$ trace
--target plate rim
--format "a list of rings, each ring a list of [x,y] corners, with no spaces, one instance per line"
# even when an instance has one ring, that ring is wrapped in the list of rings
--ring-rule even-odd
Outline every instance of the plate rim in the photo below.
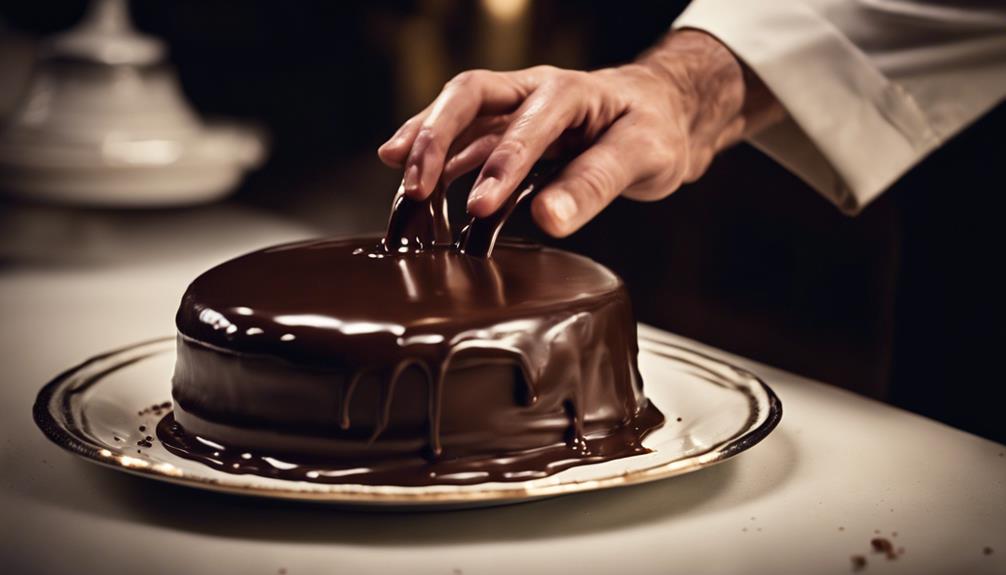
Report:
[[[363,506],[432,506],[477,504],[489,501],[514,502],[647,483],[703,469],[730,459],[760,442],[776,428],[782,417],[782,402],[772,388],[753,372],[717,357],[659,337],[659,330],[640,324],[639,340],[680,350],[731,369],[748,377],[765,394],[767,409],[765,419],[755,427],[710,447],[706,451],[683,458],[593,479],[579,479],[531,487],[524,481],[481,490],[439,492],[422,491],[425,486],[413,488],[394,486],[403,489],[393,492],[383,492],[371,486],[355,491],[329,491],[298,489],[300,482],[290,481],[290,487],[245,485],[233,485],[209,477],[172,473],[164,466],[153,464],[142,458],[116,454],[66,428],[53,414],[53,404],[61,387],[70,377],[96,363],[123,353],[175,341],[175,335],[148,339],[92,356],[60,372],[39,390],[33,408],[33,421],[51,442],[87,461],[134,475],[183,486],[236,495]],[[142,361],[165,350],[144,353],[132,361]],[[640,354],[649,351],[640,346]]]

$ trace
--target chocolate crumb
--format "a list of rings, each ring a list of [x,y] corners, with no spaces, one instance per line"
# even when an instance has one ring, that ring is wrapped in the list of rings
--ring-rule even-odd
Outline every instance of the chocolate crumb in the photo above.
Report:
[[[884,553],[889,560],[897,559],[898,554],[895,550],[891,542],[885,538],[874,538],[870,542],[874,552],[877,553]],[[903,552],[903,548],[899,551]]]
[[[864,570],[867,565],[867,560],[864,556],[860,555],[854,555],[850,557],[852,565],[852,571],[857,572]]]
[[[115,441],[119,442],[120,441],[122,440],[117,436],[113,436]]]
[[[683,421],[682,417],[677,417],[676,420],[677,422],[681,422]],[[999,455],[1002,456],[1002,454]]]
[[[844,531],[845,529],[843,526],[839,526],[838,529],[838,531]]]
[[[149,435],[148,434],[145,438],[146,441],[152,441],[153,437]]]
[[[146,426],[142,425],[140,425],[138,429],[139,429],[140,432],[145,432],[146,430]]]
[[[987,546],[983,548],[983,554],[986,555],[992,555],[993,553],[993,548],[988,546]]]
[[[892,531],[891,535],[892,537],[896,537],[898,536],[898,532],[896,531]]]

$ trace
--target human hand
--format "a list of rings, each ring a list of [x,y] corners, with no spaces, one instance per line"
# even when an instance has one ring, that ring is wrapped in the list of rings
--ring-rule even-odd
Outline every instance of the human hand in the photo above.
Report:
[[[716,153],[740,139],[752,127],[754,115],[744,106],[752,91],[737,60],[721,43],[703,32],[687,30],[670,33],[659,45],[629,65],[587,72],[541,66],[513,72],[467,71],[450,80],[433,103],[405,123],[377,152],[385,164],[404,169],[404,193],[416,200],[426,199],[440,180],[446,183],[482,165],[467,202],[469,214],[484,218],[500,207],[540,157],[551,152],[578,154],[532,201],[532,215],[541,229],[554,236],[567,236],[589,221],[618,195],[645,201],[661,199],[704,173]]]

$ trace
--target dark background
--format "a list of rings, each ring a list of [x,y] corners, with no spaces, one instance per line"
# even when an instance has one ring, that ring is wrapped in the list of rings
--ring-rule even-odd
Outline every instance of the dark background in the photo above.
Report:
[[[753,148],[743,144],[721,155],[704,179],[655,204],[619,201],[578,234],[558,244],[594,257],[620,273],[629,285],[639,319],[716,346],[890,402],[990,438],[1006,442],[1006,422],[999,401],[1004,378],[996,363],[1003,343],[1001,217],[1003,210],[1006,113],[1001,105],[906,176],[856,219],[843,216],[819,195]],[[400,175],[377,163],[375,149],[407,117],[428,101],[451,75],[469,67],[521,67],[541,63],[588,69],[629,60],[663,34],[685,2],[537,2],[518,28],[489,30],[479,3],[454,1],[406,2],[250,2],[146,0],[132,5],[136,26],[166,40],[187,97],[202,114],[252,119],[272,135],[268,164],[245,181],[232,200],[277,211],[332,230],[380,231]],[[63,30],[81,18],[84,2],[0,2],[0,16],[9,37],[28,38]],[[541,238],[523,212],[508,231]]]

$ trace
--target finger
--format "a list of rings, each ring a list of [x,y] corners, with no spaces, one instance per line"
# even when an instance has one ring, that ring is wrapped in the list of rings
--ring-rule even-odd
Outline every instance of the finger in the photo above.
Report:
[[[456,155],[475,141],[489,134],[495,134],[500,135],[504,133],[510,122],[510,115],[491,115],[477,117],[470,125],[457,136],[453,142],[447,155],[450,158]]]
[[[646,176],[641,169],[646,150],[634,149],[632,145],[632,131],[617,123],[592,146],[575,158],[558,177],[535,197],[532,203],[532,215],[539,226],[547,233],[556,237],[564,237],[577,230],[596,215],[624,190],[635,182],[638,178]]]
[[[391,167],[401,168],[405,163],[416,137],[423,122],[433,108],[433,102],[422,111],[403,123],[395,133],[383,144],[378,149],[379,158],[387,165]],[[544,76],[555,70],[550,66],[539,66],[519,71],[497,73],[500,77],[505,78],[514,84],[517,89],[529,94],[542,80]],[[488,106],[479,113],[490,113],[492,107]],[[471,142],[473,137],[461,147]],[[512,107],[515,108],[518,104],[514,103]]]
[[[422,121],[428,113],[430,106],[421,113],[416,115],[400,127],[398,132],[378,149],[379,156],[383,162],[391,167],[401,167],[407,157],[413,141]],[[477,117],[454,141],[448,154],[448,158],[457,155],[458,151],[467,147],[474,141],[490,133],[502,133],[509,122],[510,115],[504,114]]]
[[[432,103],[419,113],[410,118],[400,126],[398,130],[383,144],[378,149],[378,155],[382,162],[390,167],[399,168],[403,166],[421,125],[423,121],[429,113],[432,107]]]
[[[502,134],[510,123],[510,115],[504,115],[481,116],[475,119],[454,141],[447,155],[448,160],[445,164],[441,180],[445,185],[449,185],[458,177],[483,164]]]
[[[562,90],[543,87],[528,97],[514,115],[515,119],[508,128],[496,147],[486,161],[468,199],[468,212],[475,217],[485,217],[496,211],[527,175],[533,165],[571,123],[583,102],[575,90]]]
[[[451,157],[445,165],[441,180],[448,186],[457,178],[481,166],[497,146],[502,136],[497,133],[491,133],[482,136],[469,144],[461,151]]]
[[[406,194],[415,199],[424,199],[432,191],[440,177],[446,156],[453,141],[479,114],[497,114],[507,112],[518,106],[527,93],[521,86],[506,75],[483,71],[469,71],[461,74],[450,81],[435,101],[429,113],[422,121],[412,143],[410,152],[405,163],[404,189]]]

